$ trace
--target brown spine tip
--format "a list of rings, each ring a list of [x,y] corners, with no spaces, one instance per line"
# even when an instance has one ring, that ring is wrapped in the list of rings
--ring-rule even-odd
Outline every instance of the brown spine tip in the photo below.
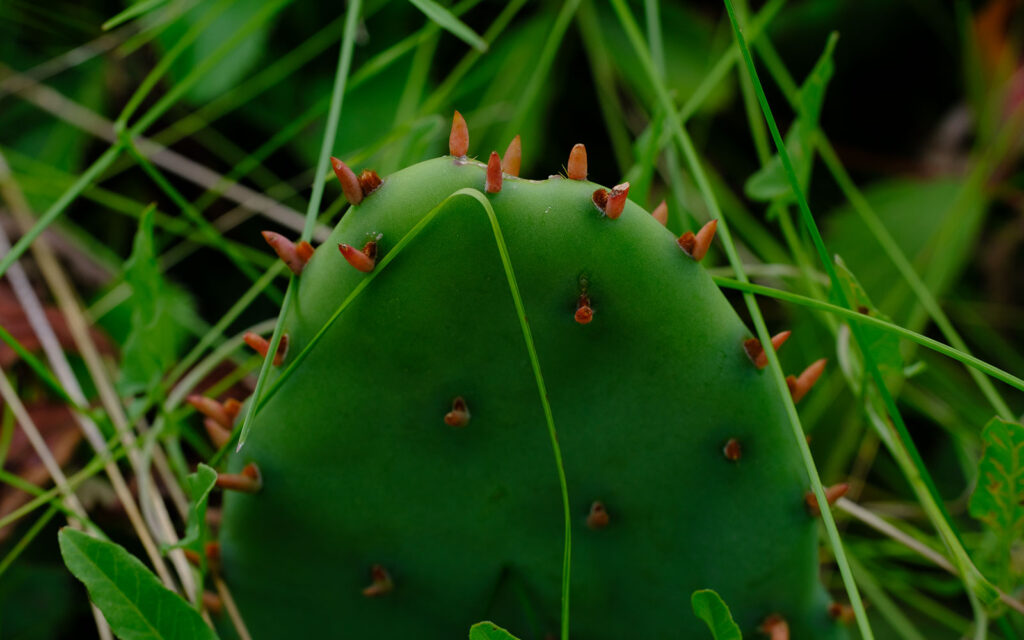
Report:
[[[220,426],[224,428],[230,429],[233,423],[233,419],[222,404],[215,399],[199,395],[191,395],[187,397],[187,402],[195,408],[201,414],[214,421]]]
[[[312,247],[304,241],[298,246],[280,234],[270,231],[263,231],[262,236],[280,258],[295,275],[300,275],[313,252]]]
[[[362,592],[365,597],[378,597],[383,596],[391,592],[394,588],[394,583],[388,571],[382,566],[378,564],[371,567],[371,584],[363,589]]]
[[[212,572],[217,573],[219,572],[221,563],[221,546],[219,541],[207,541],[204,547],[204,552],[206,556],[208,566]]]
[[[849,483],[841,483],[823,489],[827,503],[831,506],[840,498],[844,496],[849,490]],[[820,516],[821,513],[817,499],[813,491],[808,491],[805,495],[805,499],[809,512],[814,516]]]
[[[833,601],[828,608],[828,615],[841,624],[846,625],[851,625],[855,620],[855,613],[851,606]]]
[[[747,340],[742,343],[747,354],[750,359],[758,369],[764,369],[768,364],[768,357],[760,342],[757,338],[752,338]],[[790,336],[792,332],[787,330],[772,336],[771,341],[774,350],[777,352]]]
[[[590,299],[586,294],[582,294],[579,298],[574,316],[576,322],[582,325],[588,324],[592,321],[594,313],[592,308],[590,305]]]
[[[209,591],[204,591],[202,598],[203,607],[213,615],[220,615],[223,611],[223,603],[220,597],[216,593]]]
[[[722,451],[724,456],[727,460],[735,462],[741,459],[742,455],[742,447],[739,441],[735,438],[730,438],[725,444]]]
[[[502,160],[502,171],[507,174],[513,176],[519,176],[521,167],[521,143],[520,136],[516,135],[508,146]]]
[[[382,184],[382,180],[374,170],[364,169],[359,176],[358,179],[359,186],[364,198],[372,193]]]
[[[656,207],[652,213],[652,217],[656,220],[663,226],[667,226],[668,212],[667,202],[663,199],[660,204]]]
[[[296,247],[296,253],[304,263],[308,263],[315,251],[311,244],[306,241],[301,241]]]
[[[376,264],[376,252],[377,246],[375,241],[369,241],[361,251],[347,244],[343,243],[339,244],[339,250],[347,262],[353,267],[362,272],[367,273],[372,272]]]
[[[502,167],[501,160],[496,151],[492,151],[490,155],[486,171],[485,186],[486,193],[500,193],[502,186]]]
[[[449,141],[450,155],[459,158],[465,157],[468,153],[469,137],[468,127],[466,121],[458,110],[454,112]]]
[[[465,427],[469,423],[471,416],[465,401],[461,396],[454,398],[452,405],[452,409],[444,416],[444,422],[449,426],[457,428]]]
[[[237,417],[241,410],[242,404],[236,399],[232,398],[228,398],[223,404],[224,409],[232,420],[233,421]]]
[[[604,505],[601,501],[595,501],[591,506],[586,522],[588,528],[595,530],[599,530],[607,527],[610,521],[610,517]]]
[[[363,200],[363,191],[358,178],[355,174],[344,162],[337,158],[331,156],[331,162],[333,170],[341,185],[345,197],[351,205],[357,205]]]
[[[760,626],[759,630],[770,638],[770,640],[789,640],[790,636],[788,624],[779,614],[772,614],[765,619]]]
[[[567,167],[567,177],[574,180],[585,180],[588,172],[586,150],[584,144],[577,144],[571,149]]]
[[[798,402],[806,395],[821,376],[825,368],[827,361],[826,359],[819,359],[807,367],[799,376],[795,377],[791,375],[786,378],[787,383],[794,403]]]
[[[244,342],[261,356],[266,358],[269,351],[270,344],[268,340],[253,332],[246,332],[243,336]],[[281,338],[273,362],[276,367],[282,364],[287,352],[288,340],[287,334],[281,335]],[[232,426],[229,423],[228,427]]]
[[[257,493],[262,487],[262,479],[258,467],[253,463],[248,463],[239,474],[219,474],[215,484],[220,488],[226,490],[233,490],[248,493]]]
[[[713,219],[707,223],[695,234],[688,231],[678,238],[677,242],[682,249],[696,261],[700,261],[706,254],[714,238],[717,228],[717,219]]]
[[[614,186],[608,195],[606,205],[604,212],[607,217],[614,220],[620,216],[624,208],[628,195],[630,184],[627,182]]]
[[[222,448],[231,440],[231,430],[220,425],[216,420],[207,417],[204,421],[204,426],[211,443],[218,449]]]
[[[183,549],[184,556],[188,562],[194,566],[201,566],[201,558],[199,553],[191,549]]]

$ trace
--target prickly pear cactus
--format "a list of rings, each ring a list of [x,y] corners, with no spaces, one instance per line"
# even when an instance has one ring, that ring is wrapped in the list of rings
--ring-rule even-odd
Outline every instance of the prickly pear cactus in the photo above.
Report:
[[[571,636],[591,640],[634,638],[704,638],[708,632],[688,610],[691,592],[710,587],[723,596],[743,630],[753,636],[767,618],[788,627],[794,639],[843,638],[819,579],[815,517],[804,502],[807,480],[764,366],[763,352],[699,263],[714,235],[714,225],[677,239],[653,216],[627,200],[628,183],[608,190],[586,181],[586,150],[576,145],[566,175],[539,181],[518,178],[518,138],[501,159],[494,153],[486,165],[467,158],[468,133],[458,113],[451,138],[452,155],[418,164],[381,179],[370,171],[357,176],[338,160],[334,166],[352,208],[317,252],[269,233],[268,240],[299,276],[294,304],[283,316],[288,349],[279,358],[247,441],[220,480],[227,494],[220,534],[222,571],[255,638],[461,638],[477,619],[493,619],[525,639],[545,637],[559,628],[564,525],[559,452],[572,514]],[[821,362],[789,382],[795,398],[805,393],[821,370]],[[252,346],[266,350],[266,341],[251,335]]]

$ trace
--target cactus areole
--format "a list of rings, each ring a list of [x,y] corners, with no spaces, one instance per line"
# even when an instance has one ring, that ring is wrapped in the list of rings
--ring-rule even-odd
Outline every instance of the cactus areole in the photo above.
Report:
[[[626,199],[627,183],[609,189],[586,181],[585,150],[574,148],[569,177],[526,180],[506,171],[514,164],[467,159],[468,131],[457,116],[451,154],[369,181],[334,162],[352,207],[313,256],[298,250],[297,293],[282,316],[289,347],[271,373],[246,442],[229,463],[235,475],[255,464],[260,482],[256,492],[228,491],[220,533],[222,573],[254,638],[463,639],[471,623],[489,618],[527,640],[559,632],[565,525],[559,451],[571,515],[571,638],[708,638],[707,628],[688,611],[691,592],[714,588],[750,637],[770,615],[784,618],[795,640],[844,638],[820,581],[816,521],[803,500],[809,485],[769,371],[755,365],[744,342],[752,337],[695,256],[703,256],[712,240],[704,230],[681,243],[652,215]],[[297,269],[290,247],[274,246]]]

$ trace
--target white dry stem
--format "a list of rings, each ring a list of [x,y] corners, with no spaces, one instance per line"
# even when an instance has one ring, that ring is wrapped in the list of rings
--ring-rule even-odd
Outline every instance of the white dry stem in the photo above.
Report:
[[[846,498],[840,498],[834,505],[839,509],[879,532],[902,544],[951,574],[958,575],[957,571],[950,561],[940,553],[904,532],[873,512],[857,504]],[[1024,604],[1002,591],[997,589],[1000,601],[1020,613],[1024,614]]]
[[[92,376],[111,419],[122,440],[137,475],[142,479],[139,452],[134,448],[135,440],[118,399],[107,376],[97,349],[89,334],[87,325],[67,279],[45,241],[41,237],[33,246],[33,253],[68,323],[69,330]],[[86,438],[104,462],[107,474],[157,574],[168,588],[175,590],[176,585],[135,502],[120,470],[111,458],[107,444],[95,422],[78,412],[73,412]],[[55,374],[74,403],[85,407],[87,401],[34,292],[26,280],[16,294],[42,344],[44,352]],[[0,188],[12,211],[23,226],[32,226],[27,203],[11,177],[5,160],[0,153]],[[148,500],[157,520],[153,529],[163,534],[163,541],[171,545],[178,540],[165,506],[155,488],[150,485],[150,491],[140,493],[140,500]],[[192,598],[196,588],[192,570],[182,551],[174,550],[170,555],[186,593]],[[9,242],[0,228],[5,253],[9,248]]]
[[[141,154],[158,166],[173,174],[205,189],[220,191],[222,196],[299,234],[303,229],[305,217],[299,212],[256,191],[237,183],[228,183],[222,175],[152,140],[141,136],[134,139],[135,146]],[[67,98],[58,91],[12,72],[8,78],[19,81],[13,84],[12,93],[82,130],[110,143],[117,143],[117,136],[112,121]],[[314,239],[318,242],[324,242],[330,234],[331,228],[321,224],[314,230]]]
[[[224,606],[225,610],[233,624],[240,640],[252,640],[251,636],[225,582],[219,575],[214,577],[215,586]]]
[[[36,453],[62,495],[65,506],[79,518],[67,518],[68,525],[95,538],[95,532],[83,525],[87,518],[85,509],[71,488],[65,476],[53,456],[40,432],[3,371],[0,368],[0,396],[11,410]],[[95,604],[91,604],[91,608],[101,640],[113,640],[112,632],[102,613]],[[12,276],[16,267],[20,275],[25,276],[16,262],[7,273]]]

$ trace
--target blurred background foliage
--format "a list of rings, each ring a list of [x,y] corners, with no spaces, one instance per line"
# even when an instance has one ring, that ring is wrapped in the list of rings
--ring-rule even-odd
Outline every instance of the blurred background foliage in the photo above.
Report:
[[[269,227],[295,237],[302,226],[324,130],[344,20],[345,3],[277,0],[150,0],[137,4],[140,14],[104,30],[103,24],[126,8],[118,1],[0,0],[0,151],[32,213],[45,212],[117,138],[113,123],[152,71],[174,58],[128,124],[170,96],[170,106],[140,133],[150,142],[138,149],[156,165],[164,185],[131,154],[122,153],[62,213],[46,234],[73,280],[127,405],[166,398],[171,370],[273,262],[258,232]],[[1024,14],[1015,0],[791,0],[737,5],[749,29],[763,14],[771,19],[753,49],[770,105],[806,159],[809,202],[827,241],[878,308],[870,313],[944,341],[920,296],[886,255],[850,197],[872,210],[976,355],[1019,376],[1024,368],[1024,175],[1021,171]],[[667,198],[670,228],[678,233],[707,218],[707,206],[668,138],[656,92],[612,7],[602,0],[576,2],[466,0],[445,4],[490,45],[481,53],[432,23],[409,2],[365,3],[333,155],[383,174],[445,152],[451,111],[458,108],[470,122],[472,154],[481,157],[522,135],[524,176],[543,177],[563,170],[569,150],[576,141],[587,144],[591,179],[608,185],[631,179],[630,197],[650,209]],[[698,98],[685,122],[754,280],[827,300],[827,285],[805,231],[795,222],[790,189],[777,169],[742,62],[715,75],[735,40],[721,3],[705,0],[630,3],[663,69],[664,81],[678,107]],[[794,328],[794,338],[780,356],[787,371],[824,354],[842,364],[800,408],[824,482],[850,481],[852,497],[931,546],[942,549],[899,466],[879,446],[848,333],[829,315],[762,298],[769,327]],[[993,551],[992,533],[967,513],[992,405],[957,362],[903,341],[881,349],[890,357],[889,385],[968,549],[989,579],[1018,594],[1023,563],[1017,540],[1012,557]],[[967,632],[972,615],[961,580],[923,561],[901,545],[841,516],[841,525],[879,637],[951,638]],[[0,637],[14,638],[86,637],[94,632],[83,592],[59,564],[53,519],[33,527],[29,518],[4,523],[0,552],[18,551],[0,569]],[[91,459],[74,438],[74,425],[38,376],[8,349],[0,357],[55,448],[65,439],[60,462],[72,472]],[[162,437],[178,476],[212,453],[196,418],[182,408],[166,414]],[[81,486],[96,522],[131,549],[138,548],[108,487],[97,475]],[[45,475],[6,415],[0,449],[8,474],[45,487]],[[214,337],[217,342],[275,314],[287,281],[280,277]],[[239,349],[202,384],[252,386],[253,359]],[[7,285],[0,288],[0,324],[28,346],[33,338]],[[994,610],[993,637],[1024,638],[1022,619]],[[330,225],[344,209],[339,189],[329,182],[320,221]],[[821,131],[848,175],[846,184],[816,155]],[[23,505],[30,495],[5,482],[0,517]],[[796,91],[820,61],[832,33],[839,36],[818,80]],[[81,360],[71,357],[89,398],[96,392]],[[821,115],[792,107],[817,91]],[[21,235],[4,203],[0,218],[9,236]],[[1017,420],[1024,406],[1020,393],[1005,394]],[[826,570],[830,586],[842,593],[838,579]]]

